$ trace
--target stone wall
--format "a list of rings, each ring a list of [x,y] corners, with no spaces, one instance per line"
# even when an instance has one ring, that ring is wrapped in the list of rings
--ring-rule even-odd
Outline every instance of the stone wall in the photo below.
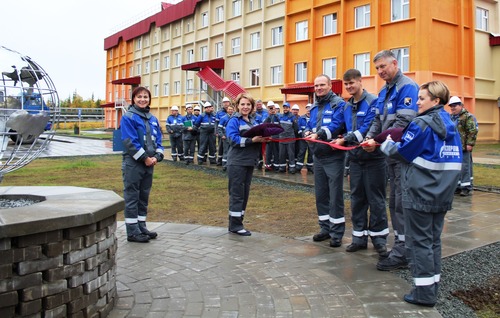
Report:
[[[0,317],[106,317],[113,307],[116,297],[116,285],[115,281],[117,240],[115,235],[117,219],[113,216],[98,222],[83,226],[10,238],[0,239]]]
[[[123,199],[109,191],[80,188],[71,188],[63,187],[59,190],[51,187],[48,192],[52,195],[43,196],[44,201],[27,207],[0,210],[0,317],[39,317],[43,318],[56,317],[94,317],[99,318],[106,317],[113,308],[117,298],[116,283],[116,255],[117,251],[116,224],[116,214],[123,209]],[[3,190],[0,186],[0,198]]]

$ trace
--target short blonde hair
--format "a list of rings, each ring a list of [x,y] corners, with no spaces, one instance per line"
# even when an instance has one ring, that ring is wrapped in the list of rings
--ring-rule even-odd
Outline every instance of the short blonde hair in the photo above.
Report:
[[[420,88],[422,90],[427,90],[430,96],[434,99],[439,98],[440,100],[440,104],[446,105],[450,98],[450,94],[449,90],[447,86],[444,82],[438,81],[432,81],[421,85]]]

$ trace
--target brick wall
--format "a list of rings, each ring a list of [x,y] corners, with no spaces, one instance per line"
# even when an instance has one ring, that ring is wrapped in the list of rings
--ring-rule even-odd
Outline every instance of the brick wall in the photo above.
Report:
[[[116,299],[116,262],[117,240],[115,235],[116,227],[116,214],[93,224],[17,237],[0,239],[0,317],[80,317],[84,318],[95,317],[106,317],[113,307]]]

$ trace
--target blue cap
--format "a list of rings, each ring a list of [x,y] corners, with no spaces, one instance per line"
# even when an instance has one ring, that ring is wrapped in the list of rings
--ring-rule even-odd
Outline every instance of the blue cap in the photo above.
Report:
[[[290,107],[290,106],[289,102],[285,102],[283,105],[283,107]]]

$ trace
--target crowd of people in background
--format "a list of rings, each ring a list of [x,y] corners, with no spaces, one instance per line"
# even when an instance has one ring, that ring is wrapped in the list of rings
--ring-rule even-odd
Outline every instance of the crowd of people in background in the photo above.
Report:
[[[348,166],[351,201],[352,243],[346,247],[347,253],[367,249],[369,239],[379,256],[377,269],[383,271],[410,267],[414,280],[414,287],[403,299],[410,303],[427,306],[435,306],[441,271],[441,235],[446,212],[451,209],[454,195],[469,196],[472,192],[472,150],[475,144],[478,126],[474,116],[465,109],[460,97],[452,96],[444,82],[434,81],[419,85],[400,71],[396,57],[390,50],[384,50],[375,55],[373,62],[379,76],[386,83],[376,96],[363,88],[361,73],[355,69],[347,70],[343,76],[343,83],[350,98],[346,101],[332,91],[331,79],[326,75],[318,75],[314,81],[314,103],[305,105],[305,114],[299,115],[300,107],[285,101],[281,107],[271,100],[265,104],[247,94],[239,95],[234,104],[225,96],[221,108],[217,113],[211,103],[205,102],[202,113],[199,106],[186,106],[187,116],[178,115],[178,106],[173,106],[165,126],[170,137],[172,160],[184,160],[187,165],[194,162],[195,143],[198,144],[197,164],[201,165],[208,161],[228,172],[229,182],[229,232],[243,236],[252,234],[242,226],[250,189],[250,183],[254,169],[293,174],[305,169],[314,175],[315,194],[319,231],[312,239],[318,242],[328,240],[331,248],[341,247],[345,229],[343,181]],[[275,142],[261,136],[245,137],[244,132],[261,123],[280,124],[282,132],[271,137]],[[388,183],[389,187],[388,207],[395,241],[391,249],[387,250],[387,239],[390,233],[386,205],[386,189]],[[261,143],[266,143],[265,154],[261,150]],[[445,105],[449,105],[449,112],[444,110]],[[349,147],[348,151],[339,149]]]
[[[170,141],[172,161],[184,161],[186,165],[193,164],[196,152],[197,164],[202,165],[206,163],[222,167],[223,171],[227,171],[227,155],[229,148],[226,138],[226,126],[235,111],[235,107],[229,98],[224,96],[220,110],[214,112],[214,106],[209,102],[203,103],[203,113],[200,106],[186,105],[186,115],[180,115],[178,106],[174,105],[170,108],[171,113],[167,118],[165,127]],[[292,107],[287,101],[283,105],[282,113],[278,104],[269,100],[266,107],[261,100],[256,100],[252,114],[257,124],[266,123],[272,123],[279,124],[285,128],[284,132],[273,137],[277,139],[289,139],[284,142],[268,143],[265,154],[261,153],[255,168],[269,171],[295,174],[305,168],[309,173],[313,173],[313,156],[306,141],[298,139],[303,137],[303,133],[310,117],[309,110],[313,104],[307,104],[305,114],[299,115],[300,107],[295,103]]]

